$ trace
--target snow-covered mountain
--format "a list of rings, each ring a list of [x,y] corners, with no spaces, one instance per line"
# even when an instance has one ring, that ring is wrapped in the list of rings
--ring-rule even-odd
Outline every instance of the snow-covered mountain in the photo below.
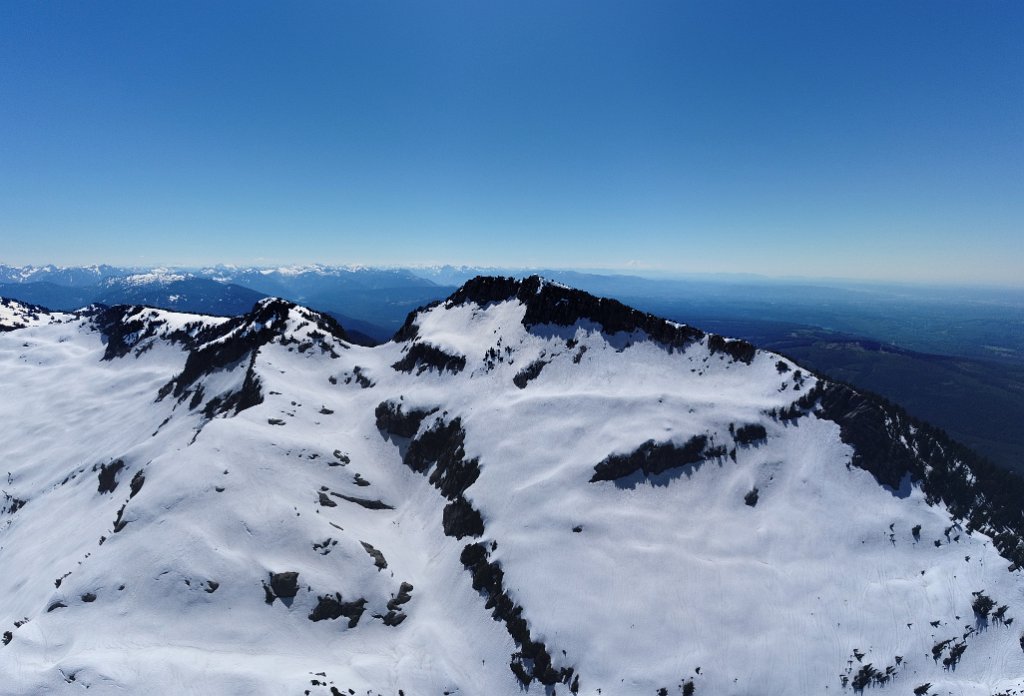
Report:
[[[51,267],[18,269],[0,266],[0,288],[0,295],[30,303],[61,310],[72,310],[88,304],[141,304],[175,310],[228,316],[246,312],[257,301],[266,295],[244,287],[167,269],[149,269],[142,272],[131,272],[111,267],[79,268],[66,268],[44,273],[40,272]],[[88,284],[74,281],[92,280]]]
[[[473,279],[444,301],[412,314],[392,342],[369,349],[352,344],[336,321],[283,300],[261,299],[250,313],[229,320],[124,305],[59,315],[11,302],[0,308],[0,351],[3,497],[0,501],[0,692],[13,694],[72,693],[349,694],[853,694],[871,687],[881,694],[1009,694],[1024,690],[1024,522],[1020,480],[991,468],[891,405],[814,376],[782,357],[532,277]]]
[[[232,316],[247,311],[260,297],[275,296],[306,305],[346,320],[364,342],[385,342],[401,324],[409,312],[425,304],[446,297],[455,287],[442,287],[405,269],[315,265],[264,267],[221,265],[202,268],[156,267],[145,268],[29,266],[19,267],[0,265],[0,296],[61,310],[71,310],[91,303],[116,304],[143,304],[169,310]]]
[[[46,282],[69,287],[85,287],[95,285],[108,278],[122,276],[132,273],[130,269],[106,265],[80,266],[59,266],[51,264],[40,266],[13,266],[0,264],[0,283],[22,284],[29,283]]]
[[[197,271],[200,275],[250,288],[267,295],[281,297],[337,316],[352,317],[346,325],[379,342],[387,340],[401,324],[408,313],[425,304],[446,297],[455,287],[442,287],[405,269],[376,268],[359,266],[340,266],[311,265],[269,268],[219,266]]]
[[[267,267],[256,266],[220,265],[199,268],[193,267],[120,267],[103,264],[88,266],[60,266],[51,264],[40,266],[15,266],[0,264],[0,283],[19,284],[46,282],[68,287],[93,287],[112,279],[138,283],[168,282],[190,278],[206,278],[225,283],[236,283],[260,291],[266,290],[271,292],[282,289],[290,293],[298,291],[318,291],[324,283],[364,289],[376,289],[396,287],[421,287],[435,284],[406,269],[379,268],[354,265],[331,265],[317,264]]]
[[[404,287],[430,287],[436,284],[405,269],[395,269],[358,266],[338,266],[313,264],[276,267],[252,267],[220,265],[193,271],[196,275],[238,284],[268,293],[275,293],[305,298],[341,289],[375,290]]]
[[[244,313],[266,295],[236,284],[227,283],[180,273],[160,272],[143,273],[107,279],[97,289],[92,301],[108,305],[125,304],[135,304],[196,313],[230,316]]]
[[[68,320],[68,316],[57,313],[53,313],[42,307],[21,302],[0,296],[0,332],[12,331],[30,326],[34,326],[42,324],[58,323]]]

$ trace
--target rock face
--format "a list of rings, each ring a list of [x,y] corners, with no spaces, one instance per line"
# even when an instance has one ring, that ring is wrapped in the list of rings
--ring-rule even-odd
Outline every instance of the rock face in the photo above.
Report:
[[[435,370],[440,373],[447,371],[456,374],[465,368],[466,360],[464,356],[450,354],[429,344],[419,343],[413,343],[402,359],[391,365],[396,370],[410,373],[415,371],[418,375],[428,370]]]
[[[680,447],[671,442],[659,443],[649,440],[631,453],[623,455],[611,455],[595,465],[591,482],[616,480],[640,471],[645,477],[663,473],[667,471],[703,461],[708,455],[708,437],[704,434],[692,436]]]
[[[118,486],[117,475],[124,466],[124,461],[119,459],[107,464],[101,464],[98,476],[98,493],[112,493]]]
[[[291,598],[295,597],[298,591],[298,587],[297,583],[299,572],[289,571],[287,572],[271,573],[270,580],[270,586],[275,596],[281,598]]]
[[[413,313],[391,343],[371,348],[352,345],[334,321],[283,300],[263,299],[247,314],[227,320],[126,305],[62,315],[0,302],[0,422],[5,423],[0,474],[0,666],[4,694],[61,693],[70,688],[130,693],[377,694],[682,694],[953,693],[983,696],[1023,690],[1024,490],[1019,479],[997,470],[892,404],[816,376],[780,356],[539,279],[476,278],[445,300]]]
[[[343,617],[348,618],[348,628],[355,628],[365,609],[366,599],[361,599],[351,602],[343,602],[339,592],[332,596],[324,596],[320,597],[316,606],[308,618],[312,621],[334,620]]]

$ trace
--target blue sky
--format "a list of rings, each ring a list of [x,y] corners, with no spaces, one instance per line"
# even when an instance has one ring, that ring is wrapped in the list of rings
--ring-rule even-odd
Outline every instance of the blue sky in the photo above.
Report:
[[[121,263],[298,262],[632,268],[676,272],[725,272],[1009,284],[1024,284],[1024,6],[1018,2],[550,2],[327,2],[277,3],[9,2],[0,3],[0,263]]]

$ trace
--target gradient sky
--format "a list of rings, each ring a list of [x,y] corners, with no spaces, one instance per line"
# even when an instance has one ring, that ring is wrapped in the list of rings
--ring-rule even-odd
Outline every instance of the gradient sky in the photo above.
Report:
[[[0,262],[157,264],[320,262],[624,268],[1024,285],[1024,3],[1016,1],[608,2],[597,1],[433,2],[26,2],[7,0],[0,4]]]

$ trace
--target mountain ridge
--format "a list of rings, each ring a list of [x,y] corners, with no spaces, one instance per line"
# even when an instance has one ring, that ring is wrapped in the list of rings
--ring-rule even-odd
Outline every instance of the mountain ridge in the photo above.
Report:
[[[15,573],[0,584],[0,622],[7,624],[0,662],[17,668],[12,690],[146,687],[159,693],[200,680],[181,645],[206,646],[205,685],[217,692],[320,693],[351,688],[374,693],[685,693],[816,692],[932,686],[981,694],[1017,688],[1024,661],[1013,620],[1021,599],[1020,508],[1012,488],[896,408],[813,375],[787,359],[543,280],[476,278],[445,300],[411,314],[392,342],[371,349],[350,344],[342,327],[294,303],[268,298],[233,320],[134,307],[94,308],[42,320],[0,336],[0,373],[18,401],[0,404],[1,416],[19,435],[3,445],[10,470],[0,513],[0,556]],[[63,432],[44,441],[26,436],[50,421]],[[62,393],[50,380],[71,370],[77,377]],[[60,504],[66,523],[45,513]],[[243,656],[254,648],[266,666]],[[151,644],[150,658],[130,646]]]

